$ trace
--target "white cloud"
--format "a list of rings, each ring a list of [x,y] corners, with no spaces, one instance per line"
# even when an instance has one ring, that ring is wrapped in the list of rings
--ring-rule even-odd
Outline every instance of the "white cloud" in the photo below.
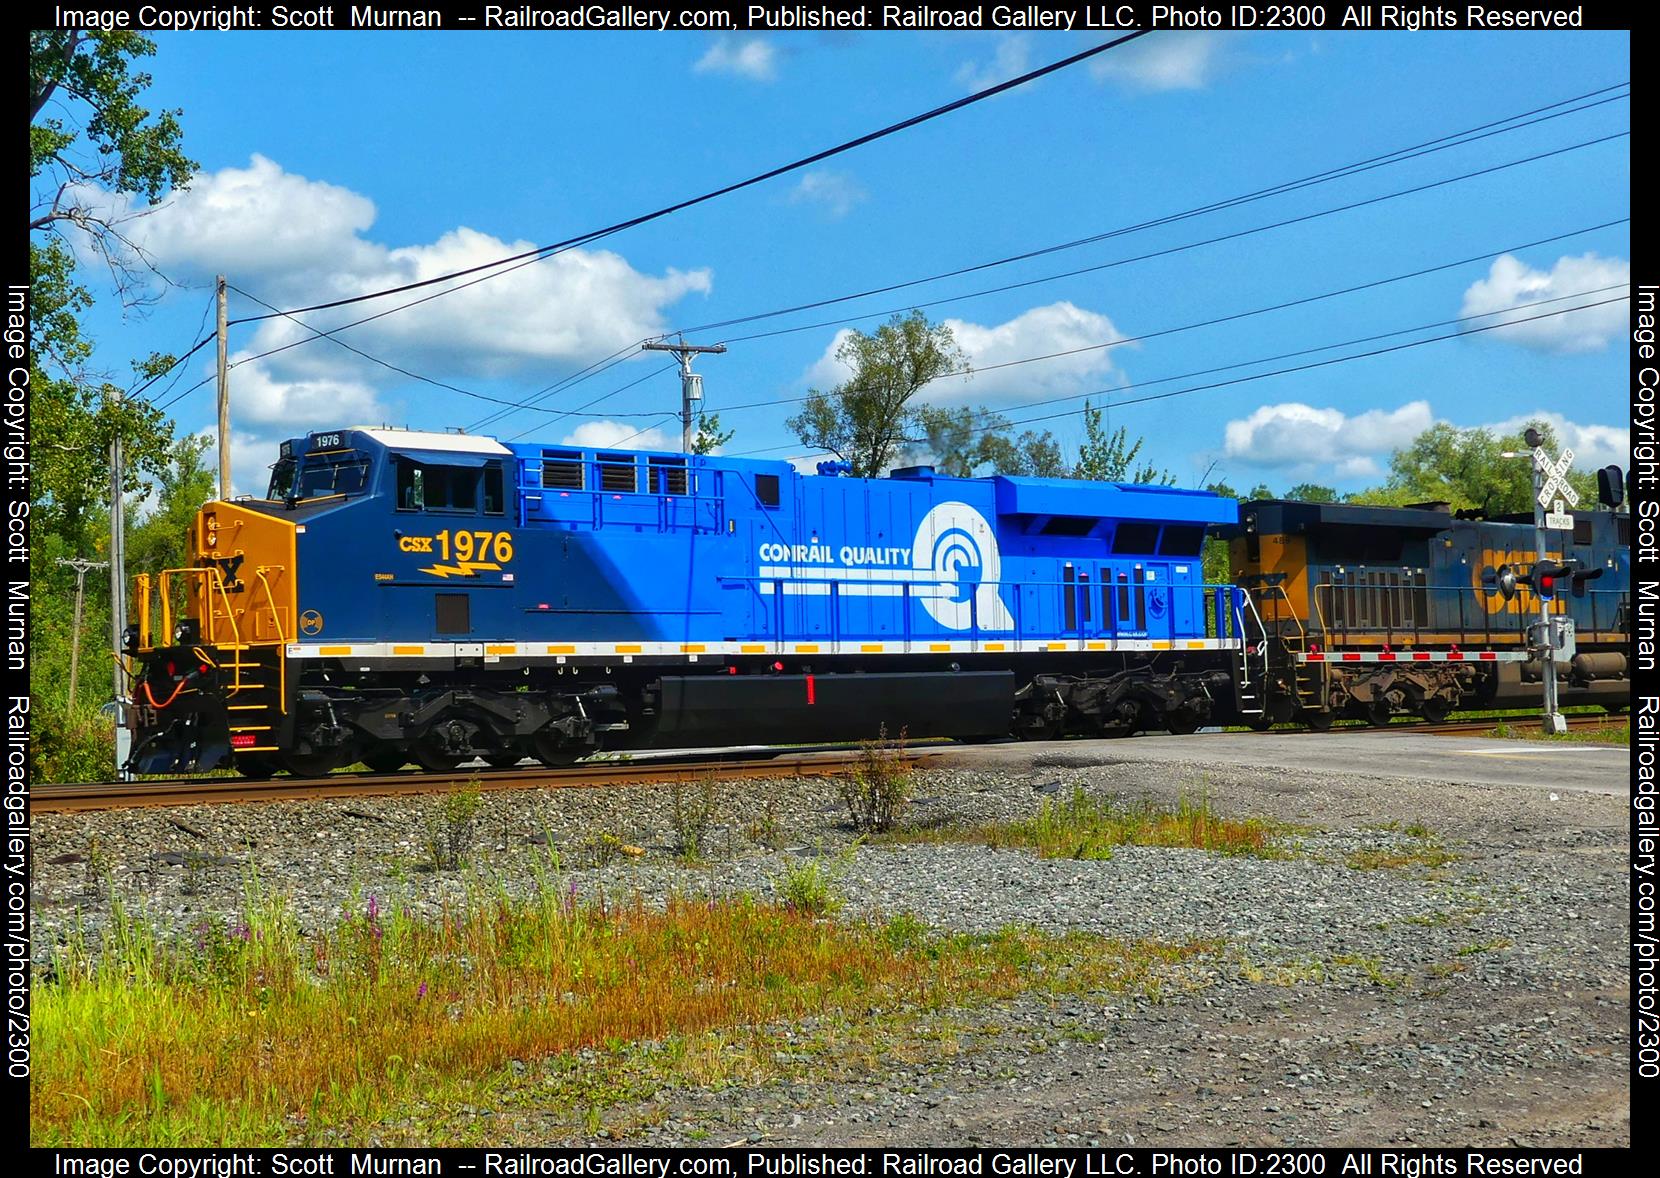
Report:
[[[133,219],[123,227],[134,241],[154,256],[164,271],[202,279],[222,272],[247,285],[314,271],[320,274],[374,267],[385,251],[357,236],[373,224],[378,211],[370,199],[343,187],[289,173],[267,157],[255,153],[246,168],[231,167],[194,177],[190,186],[151,210],[116,202]]]
[[[1121,380],[1113,358],[1122,349],[1095,347],[1123,336],[1108,317],[1063,301],[1031,309],[1000,325],[988,327],[956,319],[945,320],[976,371],[971,378],[943,380],[929,392],[936,399],[963,397],[999,397],[1032,398],[1082,392]],[[1045,356],[1062,352],[1076,353],[995,370],[991,366],[1035,356]]]
[[[330,424],[347,425],[379,420],[384,415],[374,387],[349,375],[327,378],[304,377],[289,379],[274,375],[265,362],[258,361],[233,368],[229,375],[232,417],[236,422],[258,426],[285,426],[288,437]]]
[[[206,282],[221,271],[269,303],[291,306],[345,298],[473,267],[536,249],[530,240],[509,241],[463,225],[429,243],[391,246],[364,237],[374,220],[374,203],[346,189],[286,172],[265,157],[255,156],[246,169],[230,168],[196,177],[189,189],[126,223],[134,242],[154,257],[157,267],[182,280]],[[486,377],[557,363],[586,363],[667,327],[664,310],[684,296],[711,290],[710,271],[668,269],[660,277],[636,271],[620,254],[604,249],[571,249],[532,264],[503,268],[501,275],[353,329],[346,339],[370,352],[390,351],[399,362]],[[325,330],[436,292],[437,287],[307,316],[312,325]],[[310,335],[299,323],[273,318],[257,328],[249,351],[261,351]],[[282,368],[317,364],[308,357],[328,354],[331,346],[319,344],[285,353],[273,362]],[[265,311],[244,302],[237,313]],[[338,368],[337,348],[327,367]]]
[[[1031,309],[1004,323],[989,326],[958,319],[944,319],[975,372],[969,377],[945,377],[926,387],[922,395],[932,402],[1000,398],[1032,399],[1073,394],[1123,382],[1113,358],[1120,349],[1095,346],[1122,336],[1109,317],[1063,301]],[[802,378],[807,386],[825,389],[847,380],[852,371],[834,355],[851,331],[842,328]],[[1010,361],[1077,350],[1089,349],[1053,359],[994,369],[990,366]]]
[[[1461,314],[1465,317],[1503,311],[1521,304],[1538,303],[1612,286],[1622,286],[1630,283],[1629,261],[1587,253],[1578,257],[1562,256],[1548,272],[1534,269],[1509,253],[1494,260],[1487,277],[1472,284],[1465,293]],[[1626,302],[1611,302],[1590,309],[1540,318],[1486,334],[1498,339],[1536,349],[1557,352],[1582,352],[1600,349],[1627,330],[1629,306]],[[1617,290],[1529,308],[1468,325],[1474,327],[1549,314],[1554,311],[1613,298]]]
[[[1559,447],[1572,448],[1575,453],[1573,467],[1585,470],[1593,470],[1610,464],[1629,465],[1631,457],[1630,427],[1574,423],[1557,412],[1540,409],[1483,427],[1499,435],[1512,434],[1520,431],[1532,422],[1545,421],[1551,426]]]
[[[1260,407],[1246,418],[1229,421],[1224,428],[1224,455],[1260,468],[1285,468],[1294,474],[1306,474],[1333,465],[1344,477],[1368,477],[1380,472],[1373,457],[1403,446],[1434,423],[1429,403],[1420,399],[1393,410],[1371,410],[1352,417],[1336,409],[1318,408],[1296,401]]]
[[[662,429],[653,427],[642,431],[640,425],[610,420],[584,422],[562,438],[561,444],[588,449],[625,448],[629,450],[680,450],[680,440],[678,436],[672,438]]]
[[[832,220],[844,217],[855,205],[865,200],[867,195],[863,188],[848,174],[825,169],[807,171],[790,191],[789,199],[791,204],[812,204],[820,206]]]
[[[1132,89],[1148,91],[1162,91],[1203,88],[1212,79],[1224,61],[1224,42],[1221,34],[1212,32],[1168,32],[1137,40],[1095,58],[1089,69],[1096,80],[1112,80]]]
[[[990,62],[974,60],[963,63],[956,72],[955,78],[966,90],[975,91],[985,89],[1025,73],[1031,69],[1031,38],[1025,34],[1006,34],[999,37]]]
[[[728,73],[758,81],[772,81],[776,76],[777,52],[773,42],[759,37],[733,38],[722,36],[717,39],[692,67],[696,73]]]

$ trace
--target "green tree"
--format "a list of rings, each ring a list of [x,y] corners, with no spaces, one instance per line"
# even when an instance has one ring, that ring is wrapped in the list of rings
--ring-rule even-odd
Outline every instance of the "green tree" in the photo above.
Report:
[[[696,455],[708,455],[727,444],[735,435],[735,430],[721,430],[719,414],[700,415],[698,421],[698,430],[693,440],[691,452]]]
[[[1311,483],[1299,483],[1288,489],[1283,496],[1285,499],[1311,503],[1330,504],[1339,502],[1340,498],[1337,491],[1333,488]]]
[[[1138,467],[1134,465],[1145,441],[1141,438],[1129,443],[1126,427],[1120,427],[1109,434],[1105,424],[1105,410],[1092,407],[1086,400],[1083,410],[1086,437],[1080,447],[1078,461],[1072,470],[1072,477],[1100,481],[1145,484],[1174,485],[1177,480],[1172,473],[1145,462]]]
[[[72,616],[74,575],[56,564],[58,558],[107,557],[109,451],[112,438],[121,437],[126,457],[124,491],[133,494],[170,466],[171,425],[152,405],[120,398],[106,375],[91,370],[93,344],[82,331],[81,318],[94,300],[77,270],[77,257],[101,258],[117,296],[129,304],[147,300],[152,269],[109,210],[125,195],[152,203],[188,180],[196,165],[181,152],[177,111],[151,112],[139,101],[151,79],[132,65],[155,51],[151,40],[129,31],[89,32],[48,29],[30,35],[30,413],[34,445],[31,468],[31,578],[34,583],[32,689],[36,699],[35,771],[48,780],[107,778],[113,770],[110,721],[98,713],[108,688],[83,691],[73,715],[67,707],[67,670],[72,643],[81,645],[82,684],[108,683],[109,596],[104,578],[88,577],[83,628],[75,634]],[[141,379],[170,366],[171,357],[154,356],[133,366]]]
[[[36,503],[35,526],[58,530],[78,543],[85,543],[89,505],[102,499],[108,480],[107,455],[111,438],[121,435],[130,466],[129,491],[144,486],[144,472],[156,472],[166,463],[171,429],[160,413],[147,405],[115,404],[114,387],[87,369],[93,346],[81,331],[80,318],[93,296],[78,279],[71,239],[106,260],[116,292],[128,303],[144,299],[143,258],[100,202],[117,195],[138,196],[153,203],[169,189],[184,185],[197,165],[182,153],[176,110],[152,113],[139,101],[151,77],[132,68],[137,59],[154,54],[154,42],[132,31],[45,30],[30,34],[30,264],[32,291],[30,380],[32,428],[38,442],[31,472],[31,497]],[[135,366],[141,378],[169,365],[172,357],[154,356]]]
[[[988,435],[984,441],[985,459],[994,473],[1029,477],[1054,478],[1078,477],[1066,462],[1060,445],[1047,430],[1040,433],[1028,430],[1015,439],[999,434]]]
[[[1478,510],[1489,516],[1533,511],[1532,461],[1524,457],[1503,458],[1503,452],[1528,453],[1523,429],[1501,437],[1484,428],[1462,429],[1438,422],[1390,457],[1390,477],[1380,486],[1349,496],[1350,501],[1382,505],[1401,505],[1417,502],[1449,502],[1455,510]],[[1584,501],[1595,502],[1595,476],[1574,470],[1568,477]],[[1543,437],[1543,446],[1554,455],[1559,448],[1553,432],[1545,422],[1531,422]]]
[[[828,390],[811,389],[802,411],[787,422],[804,445],[830,452],[849,464],[854,477],[876,477],[888,468],[906,445],[915,442],[922,432],[921,410],[911,403],[921,387],[948,373],[969,371],[966,360],[948,325],[930,323],[919,310],[902,317],[897,315],[869,335],[854,330],[837,349],[835,357],[853,371],[848,380]]]
[[[917,422],[935,469],[944,474],[968,478],[981,473],[1041,477],[1069,477],[1069,472],[1060,445],[1049,432],[1024,431],[1018,438],[1008,435],[1012,425],[1004,415],[983,408],[924,406],[917,411]]]

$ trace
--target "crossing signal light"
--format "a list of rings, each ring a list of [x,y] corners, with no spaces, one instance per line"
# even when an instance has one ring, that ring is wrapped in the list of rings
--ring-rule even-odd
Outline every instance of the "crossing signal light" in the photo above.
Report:
[[[1536,562],[1528,573],[1519,579],[1520,583],[1529,586],[1540,600],[1548,602],[1553,599],[1561,581],[1565,579],[1571,570],[1566,566],[1554,560],[1543,559]]]
[[[1618,465],[1610,465],[1598,470],[1599,500],[1610,508],[1618,508],[1625,499],[1625,482],[1623,473]]]

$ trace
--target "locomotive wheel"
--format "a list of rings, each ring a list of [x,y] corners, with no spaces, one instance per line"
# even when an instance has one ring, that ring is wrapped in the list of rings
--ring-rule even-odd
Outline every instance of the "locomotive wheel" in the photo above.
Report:
[[[524,757],[522,752],[516,748],[486,754],[483,758],[487,764],[494,768],[504,769],[516,766]]]
[[[1381,699],[1376,699],[1364,705],[1364,717],[1371,726],[1381,728],[1389,726],[1391,715],[1391,709],[1387,700]]]
[[[362,759],[364,764],[376,773],[391,773],[401,770],[409,760],[409,756],[405,751],[392,747],[387,747],[367,752]]]
[[[463,757],[431,747],[418,741],[410,747],[409,754],[416,763],[431,772],[452,772],[461,764]]]
[[[283,755],[283,763],[291,775],[298,777],[319,777],[326,776],[341,765],[350,763],[351,757],[343,755],[341,750],[333,749],[319,752],[307,753],[291,752]]]
[[[531,739],[535,758],[549,768],[561,768],[569,766],[592,750],[579,745],[563,744],[554,738],[545,736],[536,736]]]
[[[1444,700],[1434,699],[1426,699],[1418,708],[1419,715],[1427,722],[1433,724],[1440,724],[1445,722],[1452,708]]]
[[[245,777],[255,780],[266,780],[273,776],[279,767],[275,761],[264,757],[254,756],[242,756],[235,759],[235,767],[238,773]]]
[[[1188,735],[1194,733],[1201,725],[1200,717],[1192,709],[1179,708],[1165,712],[1164,723],[1167,732],[1173,735]]]
[[[1265,714],[1249,718],[1247,724],[1253,730],[1259,732],[1265,732],[1272,728],[1275,722],[1272,716]]]
[[[1321,732],[1330,731],[1336,718],[1334,712],[1328,710],[1324,711],[1308,709],[1303,711],[1300,718],[1312,731]]]

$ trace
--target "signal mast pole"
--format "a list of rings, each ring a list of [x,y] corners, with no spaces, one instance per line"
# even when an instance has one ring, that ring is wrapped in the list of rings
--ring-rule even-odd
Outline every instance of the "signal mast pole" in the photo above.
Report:
[[[1543,437],[1531,428],[1526,431],[1525,440],[1532,450],[1532,462],[1537,561],[1536,569],[1542,570],[1549,560],[1547,530],[1573,529],[1572,517],[1564,512],[1564,505],[1577,505],[1578,496],[1565,477],[1575,454],[1566,448],[1554,463],[1542,445]],[[1539,603],[1539,624],[1544,702],[1542,725],[1546,735],[1561,735],[1567,732],[1566,717],[1560,712],[1556,657],[1557,637],[1553,628],[1551,608],[1555,593],[1541,594],[1536,583],[1534,591]]]
[[[676,355],[681,367],[682,393],[682,451],[690,455],[693,445],[693,402],[702,400],[702,389],[701,376],[693,372],[691,367],[693,355],[704,353],[718,354],[727,351],[725,345],[689,345],[681,338],[678,343],[648,342],[642,345],[643,350],[652,350],[670,352]]]

